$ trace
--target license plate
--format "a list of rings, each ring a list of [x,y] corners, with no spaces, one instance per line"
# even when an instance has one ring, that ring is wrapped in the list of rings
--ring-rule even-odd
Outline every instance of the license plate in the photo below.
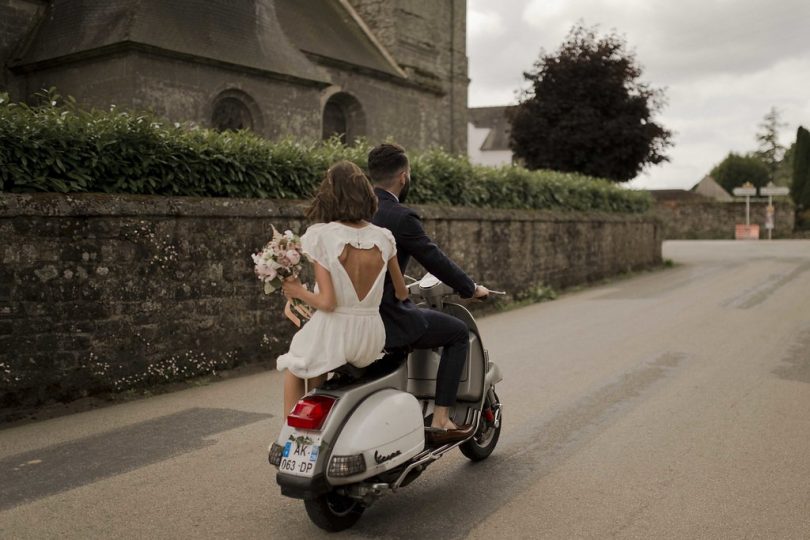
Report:
[[[315,465],[318,458],[320,446],[320,438],[303,435],[292,435],[286,443],[282,452],[282,457],[279,467],[279,471],[292,475],[309,477],[314,474]]]

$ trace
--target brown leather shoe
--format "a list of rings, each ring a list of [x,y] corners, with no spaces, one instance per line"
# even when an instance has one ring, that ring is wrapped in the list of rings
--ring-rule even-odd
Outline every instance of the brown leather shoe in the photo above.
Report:
[[[473,435],[475,428],[474,424],[461,426],[457,429],[426,428],[425,433],[427,443],[432,446],[439,446],[464,440]]]

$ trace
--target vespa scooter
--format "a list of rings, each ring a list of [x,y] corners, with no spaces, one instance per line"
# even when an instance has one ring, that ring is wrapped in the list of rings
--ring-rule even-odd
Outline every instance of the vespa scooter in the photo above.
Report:
[[[450,314],[464,321],[469,328],[470,348],[458,388],[457,403],[452,412],[452,419],[458,425],[473,423],[477,428],[468,439],[435,447],[426,444],[425,425],[430,425],[440,350],[393,351],[364,370],[343,366],[324,384],[303,397],[287,417],[278,438],[269,448],[269,462],[278,468],[276,479],[283,495],[303,500],[307,514],[316,525],[327,531],[341,531],[355,524],[366,508],[385,493],[396,492],[422,474],[429,465],[456,448],[472,461],[485,460],[494,450],[499,438],[502,422],[502,407],[494,386],[502,380],[500,370],[490,359],[472,314],[462,305],[450,301],[455,291],[429,274],[409,286],[411,299],[423,306]]]

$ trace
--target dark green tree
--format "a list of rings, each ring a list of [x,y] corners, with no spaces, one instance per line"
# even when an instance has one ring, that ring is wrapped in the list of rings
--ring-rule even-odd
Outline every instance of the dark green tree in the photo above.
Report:
[[[742,155],[731,152],[725,159],[712,169],[710,175],[727,191],[731,193],[734,188],[749,182],[757,187],[761,187],[767,184],[770,178],[770,172],[767,166],[755,155]]]
[[[637,64],[634,53],[627,51],[625,39],[613,33],[598,38],[595,29],[578,24],[572,28],[563,44],[554,54],[541,53],[532,70],[523,74],[531,86],[523,94],[512,115],[510,145],[516,155],[529,169],[548,169],[570,172],[577,172],[621,182],[634,178],[645,166],[669,161],[664,152],[671,144],[671,132],[654,121],[653,117],[664,105],[664,93],[639,80],[643,69]]]
[[[791,194],[799,210],[810,208],[810,132],[801,125],[797,131],[797,135],[793,158],[793,180],[791,188]]]
[[[774,107],[772,107],[759,126],[761,130],[755,135],[759,146],[756,154],[768,168],[770,175],[770,179],[774,180],[785,151],[785,147],[779,142],[779,130],[787,125],[781,121],[779,111]]]
[[[790,187],[792,183],[793,173],[793,157],[795,154],[795,141],[786,149],[781,160],[780,160],[774,176],[773,181],[776,185],[781,186]]]

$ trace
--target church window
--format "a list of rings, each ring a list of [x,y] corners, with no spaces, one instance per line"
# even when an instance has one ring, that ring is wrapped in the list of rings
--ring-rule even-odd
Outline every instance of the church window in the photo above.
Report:
[[[242,101],[235,97],[226,96],[217,100],[214,106],[212,117],[212,124],[214,128],[219,131],[224,131],[228,130],[237,131],[243,129],[253,129],[253,120],[249,108]]]
[[[366,127],[365,114],[359,101],[353,96],[344,92],[338,92],[330,97],[325,104],[323,112],[323,124],[322,135],[325,140],[337,135],[344,144],[353,144],[355,140],[366,135]]]

